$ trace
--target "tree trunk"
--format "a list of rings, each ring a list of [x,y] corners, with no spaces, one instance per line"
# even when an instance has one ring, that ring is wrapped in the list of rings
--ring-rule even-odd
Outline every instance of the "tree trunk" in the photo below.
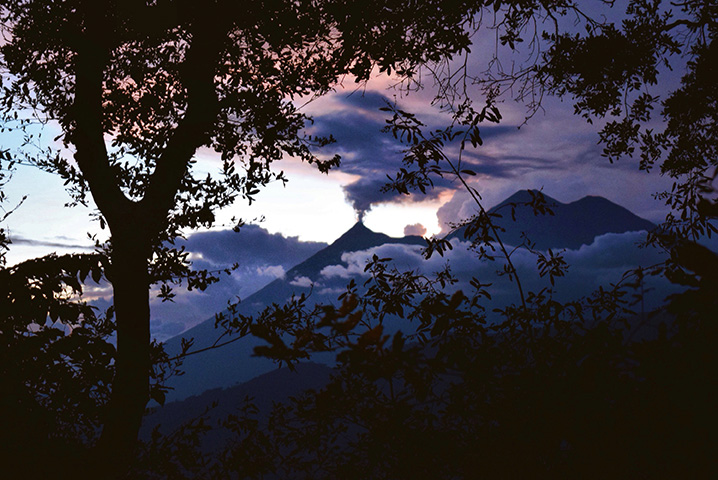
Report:
[[[113,286],[115,314],[117,329],[117,349],[113,387],[103,430],[95,452],[93,452],[94,460],[105,476],[110,478],[121,477],[132,461],[143,414],[149,398],[149,377],[151,365],[150,352],[150,318],[148,276],[148,249],[146,241],[133,234],[124,236],[113,236],[112,265],[110,275]]]

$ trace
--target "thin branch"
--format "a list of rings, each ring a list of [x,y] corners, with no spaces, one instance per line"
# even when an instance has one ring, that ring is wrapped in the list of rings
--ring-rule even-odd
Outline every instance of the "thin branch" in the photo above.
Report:
[[[485,216],[497,242],[510,268],[512,273],[516,280],[517,287],[523,308],[526,309],[526,303],[524,293],[518,273],[503,242],[500,237],[498,230],[497,230],[483,206],[480,200],[476,195],[474,191],[468,184],[461,174],[461,172],[456,168],[448,157],[442,152],[440,152],[452,169],[457,178],[459,179],[479,208],[481,214]]]
[[[220,348],[233,343],[245,337],[248,334],[242,334],[237,337],[222,343],[218,343],[228,332],[224,332],[223,334],[219,336],[217,340],[211,345],[197,350],[180,354],[166,360],[162,363],[168,363],[188,357],[194,355],[208,351]]]

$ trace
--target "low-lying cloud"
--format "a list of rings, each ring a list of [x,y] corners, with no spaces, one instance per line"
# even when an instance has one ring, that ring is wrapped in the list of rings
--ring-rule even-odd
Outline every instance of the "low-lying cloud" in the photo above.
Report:
[[[221,274],[219,282],[209,286],[205,291],[188,291],[183,287],[176,287],[173,302],[162,302],[157,298],[153,298],[151,303],[152,317],[152,333],[158,340],[164,340],[210,318],[227,307],[227,303],[245,298],[276,279],[283,279],[289,269],[325,247],[325,243],[300,241],[297,237],[285,237],[280,234],[272,234],[257,225],[245,225],[238,233],[230,230],[196,233],[180,244],[190,252],[194,268],[215,271],[231,267],[237,262],[238,268],[229,275]]]
[[[459,282],[450,289],[461,289],[468,293],[474,291],[469,282],[475,276],[480,282],[493,284],[489,289],[492,296],[491,308],[520,303],[515,283],[505,276],[500,277],[496,274],[503,266],[502,260],[491,261],[479,260],[474,252],[468,250],[468,243],[452,239],[453,249],[446,252],[444,256],[434,255],[427,261],[422,255],[422,248],[414,245],[387,244],[362,251],[345,253],[342,257],[342,264],[327,266],[322,270],[317,282],[327,289],[338,289],[353,277],[360,284],[370,275],[363,270],[374,254],[381,258],[391,258],[391,264],[401,271],[411,270],[419,273],[428,274],[442,270],[447,264]],[[564,301],[574,300],[591,293],[600,286],[607,287],[621,280],[624,273],[639,266],[647,268],[666,259],[657,249],[638,247],[646,234],[642,232],[629,232],[621,234],[608,234],[597,237],[591,245],[585,245],[577,250],[565,250],[562,255],[570,266],[566,276],[555,279],[555,298]],[[536,255],[520,248],[513,253],[512,260],[518,271],[525,291],[536,291],[551,287],[548,277],[539,277]],[[663,279],[655,278],[650,280],[652,289],[647,295],[646,305],[656,307],[662,304],[665,297],[676,289]]]

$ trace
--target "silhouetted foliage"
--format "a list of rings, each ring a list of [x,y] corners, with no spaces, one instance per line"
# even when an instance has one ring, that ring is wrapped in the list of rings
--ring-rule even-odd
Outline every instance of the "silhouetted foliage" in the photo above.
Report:
[[[333,140],[304,135],[303,128],[308,119],[291,100],[324,94],[342,77],[351,73],[359,82],[368,79],[373,69],[410,75],[418,64],[438,60],[467,48],[473,5],[458,4],[452,9],[441,8],[441,2],[423,2],[419,5],[335,1],[289,2],[275,1],[244,4],[221,0],[197,4],[185,1],[136,2],[28,1],[2,1],[0,15],[4,40],[0,50],[3,88],[0,97],[3,127],[26,135],[24,146],[17,152],[2,151],[5,164],[20,162],[57,174],[64,180],[75,204],[85,204],[89,192],[99,211],[95,212],[101,226],[109,228],[111,239],[102,248],[107,260],[102,266],[103,275],[113,286],[116,341],[109,401],[103,409],[101,435],[85,465],[89,472],[120,475],[132,453],[145,404],[154,392],[161,401],[161,389],[150,390],[149,378],[153,355],[149,332],[149,286],[159,284],[162,299],[172,299],[170,284],[185,280],[191,288],[204,288],[216,279],[210,272],[192,273],[183,251],[166,246],[186,230],[215,224],[215,211],[241,198],[251,202],[262,187],[272,180],[286,181],[283,173],[270,170],[271,163],[289,155],[316,165],[324,173],[340,159],[316,157],[313,150]],[[222,160],[222,171],[214,177],[194,173],[195,152],[201,147],[212,149]],[[35,148],[36,127],[48,124],[59,128],[63,148]],[[75,271],[60,280],[79,294]],[[48,272],[63,272],[62,267],[47,263]]]
[[[439,93],[436,101],[452,115],[450,127],[428,132],[417,115],[388,104],[387,132],[407,145],[405,165],[386,187],[405,194],[430,189],[437,175],[455,177],[476,201],[477,215],[456,224],[479,257],[501,262],[501,270],[517,287],[517,302],[486,313],[491,283],[474,277],[472,293],[455,290],[450,267],[432,277],[392,270],[385,259],[375,257],[367,266],[367,284],[350,284],[337,305],[312,306],[304,295],[250,317],[225,318],[224,327],[266,340],[256,353],[290,365],[317,352],[336,351],[339,366],[327,386],[279,406],[266,418],[248,403],[225,424],[231,438],[220,458],[206,459],[199,440],[208,427],[200,418],[168,438],[155,434],[140,452],[132,474],[152,478],[426,478],[525,477],[669,478],[715,474],[715,433],[716,254],[694,242],[715,230],[716,108],[716,7],[712,1],[685,1],[668,7],[659,1],[631,0],[620,24],[583,10],[583,1],[507,2],[280,2],[161,2],[5,1],[0,14],[7,40],[1,47],[3,125],[31,134],[34,122],[56,122],[75,162],[58,151],[26,152],[21,160],[61,176],[79,205],[90,192],[112,239],[94,255],[43,258],[0,270],[3,399],[4,441],[18,445],[1,460],[20,463],[38,446],[49,453],[28,474],[45,475],[52,468],[66,474],[81,462],[90,471],[122,476],[132,457],[142,412],[151,394],[163,401],[161,379],[169,359],[150,344],[148,287],[160,284],[160,296],[170,301],[172,282],[203,289],[218,279],[215,273],[192,271],[185,252],[170,245],[185,230],[215,224],[214,212],[241,197],[251,202],[262,186],[285,177],[269,166],[289,154],[327,170],[339,162],[314,153],[333,139],[303,136],[306,118],[291,100],[326,93],[345,73],[366,81],[373,70],[398,73],[408,89],[418,86],[420,66],[430,62]],[[464,148],[482,146],[481,126],[502,121],[498,102],[508,91],[528,104],[530,118],[546,93],[572,98],[577,115],[602,124],[599,136],[609,160],[639,154],[641,169],[656,166],[676,180],[671,191],[658,195],[675,211],[648,239],[672,254],[666,265],[628,273],[622,281],[567,304],[554,300],[553,284],[567,267],[559,252],[537,250],[529,238],[518,247],[533,251],[547,288],[526,292],[507,245],[462,162]],[[496,60],[480,77],[452,70],[459,55],[468,51],[472,29],[495,26],[499,43],[513,51],[526,39],[536,47],[527,64],[504,72]],[[662,275],[688,288],[673,296],[666,312],[634,312],[645,275]],[[115,308],[99,316],[78,297],[87,277],[113,283]],[[207,146],[223,159],[221,176],[194,175],[194,153]],[[672,63],[686,74],[666,98],[647,93]],[[430,240],[426,256],[453,248],[446,239]],[[548,211],[540,193],[528,204],[537,212]],[[150,390],[153,359],[158,362],[159,384]],[[396,332],[397,318],[411,323],[410,331]],[[478,104],[471,98],[480,87],[486,93]],[[636,330],[648,319],[657,331]],[[8,244],[0,229],[0,256]],[[3,150],[2,161],[12,163],[15,156]],[[107,341],[116,326],[117,348]],[[92,457],[78,453],[95,444]]]
[[[717,165],[712,62],[717,13],[712,2],[680,2],[673,13],[658,2],[630,1],[622,24],[586,17],[573,3],[498,2],[500,41],[513,49],[536,18],[556,19],[556,32],[533,31],[547,47],[534,65],[479,80],[487,90],[486,104],[477,111],[453,77],[445,77],[440,97],[453,116],[452,126],[427,133],[417,115],[388,104],[387,132],[407,144],[405,165],[386,187],[405,194],[429,189],[438,175],[459,179],[477,204],[477,216],[456,224],[481,258],[504,262],[503,272],[516,282],[519,302],[496,311],[502,320],[489,320],[482,306],[491,289],[484,279],[473,279],[474,293],[454,291],[449,271],[431,281],[415,273],[390,271],[386,259],[375,258],[366,268],[372,275],[362,290],[352,285],[339,306],[305,310],[294,325],[273,323],[277,310],[271,307],[256,319],[240,318],[240,323],[259,324],[269,345],[256,351],[285,363],[299,360],[309,345],[338,350],[339,368],[329,385],[277,408],[266,428],[286,450],[270,472],[281,478],[667,478],[716,475],[715,413],[716,343],[716,254],[695,242],[715,232],[712,183]],[[521,246],[537,254],[537,268],[550,285],[537,292],[525,292],[493,218],[483,207],[479,191],[465,179],[475,174],[462,166],[462,153],[467,144],[481,145],[480,125],[501,120],[496,100],[505,86],[517,86],[519,97],[547,92],[574,98],[577,113],[589,120],[607,118],[598,136],[610,161],[639,153],[643,170],[659,163],[662,172],[677,179],[672,191],[657,195],[674,209],[662,227],[650,233],[647,242],[671,252],[667,263],[628,273],[620,282],[570,303],[556,302],[551,287],[567,266],[558,252],[536,250],[528,237]],[[667,309],[638,313],[646,275],[661,275],[688,288],[670,297]],[[671,55],[686,54],[674,62],[687,70],[679,87],[662,100],[644,92],[659,80]],[[575,12],[586,33],[559,33],[557,16]],[[427,256],[453,248],[446,239],[429,240]],[[408,332],[394,333],[398,319],[413,320]],[[547,208],[539,194],[529,202],[538,214]],[[662,105],[663,122],[655,122],[650,113],[655,105]],[[460,143],[457,155],[447,147]]]

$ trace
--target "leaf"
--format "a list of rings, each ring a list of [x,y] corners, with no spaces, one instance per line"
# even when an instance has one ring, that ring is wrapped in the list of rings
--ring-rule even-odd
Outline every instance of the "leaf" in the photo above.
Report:
[[[382,341],[383,326],[380,324],[362,334],[357,342],[360,347],[366,347],[372,345],[379,345]]]
[[[98,284],[100,283],[102,276],[102,268],[96,266],[91,269],[91,276],[94,282]]]

